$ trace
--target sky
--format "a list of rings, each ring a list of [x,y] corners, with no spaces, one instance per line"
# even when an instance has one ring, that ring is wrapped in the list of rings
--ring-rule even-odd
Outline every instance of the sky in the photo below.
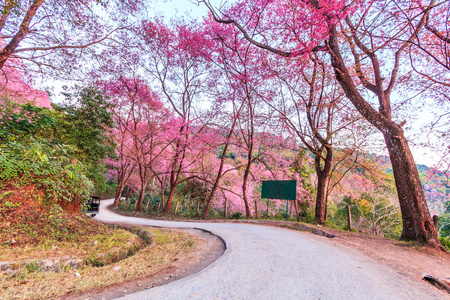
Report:
[[[195,0],[192,1],[188,0],[154,0],[150,6],[149,13],[153,12],[156,16],[164,16],[168,18],[184,17],[188,15],[194,18],[200,19],[205,16],[207,16],[208,11],[205,5],[201,4],[201,5],[194,4]],[[219,5],[223,1],[217,0],[213,0],[210,2],[214,5]]]

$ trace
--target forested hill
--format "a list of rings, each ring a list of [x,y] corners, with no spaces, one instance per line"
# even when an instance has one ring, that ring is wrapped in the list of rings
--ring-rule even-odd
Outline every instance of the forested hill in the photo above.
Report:
[[[444,205],[446,201],[450,201],[450,172],[434,169],[422,164],[418,164],[417,166],[424,191],[432,214],[442,214],[444,211]],[[387,173],[392,173],[392,169],[389,158],[386,156],[377,156],[373,159],[378,162]]]

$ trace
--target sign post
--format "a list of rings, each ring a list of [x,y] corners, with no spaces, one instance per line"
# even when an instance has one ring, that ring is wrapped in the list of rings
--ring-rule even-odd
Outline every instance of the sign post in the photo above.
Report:
[[[297,180],[288,180],[286,181],[262,181],[262,189],[261,198],[270,199],[276,199],[287,200],[286,221],[288,217],[289,200],[296,200],[296,190]],[[267,214],[266,218],[268,218],[269,200],[267,202]]]

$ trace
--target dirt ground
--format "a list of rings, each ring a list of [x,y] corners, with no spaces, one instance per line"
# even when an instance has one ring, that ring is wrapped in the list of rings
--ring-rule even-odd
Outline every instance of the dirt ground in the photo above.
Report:
[[[445,284],[450,285],[450,253],[427,247],[418,246],[410,243],[400,241],[385,239],[367,234],[357,233],[350,233],[329,229],[324,229],[328,232],[330,232],[337,236],[333,242],[356,250],[378,262],[413,280],[419,281],[423,279],[424,275],[430,275],[437,278]]]

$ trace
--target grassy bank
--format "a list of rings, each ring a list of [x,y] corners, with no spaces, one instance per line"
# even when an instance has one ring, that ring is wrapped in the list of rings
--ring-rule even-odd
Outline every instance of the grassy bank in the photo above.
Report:
[[[189,252],[195,247],[196,241],[194,237],[188,234],[166,230],[152,229],[147,229],[152,237],[150,244],[145,244],[143,240],[136,235],[126,230],[109,227],[79,215],[63,217],[65,225],[70,224],[70,230],[60,227],[64,234],[60,233],[55,234],[54,227],[50,226],[52,234],[35,235],[26,225],[22,224],[1,232],[0,259],[4,266],[8,261],[8,269],[0,272],[0,299],[44,299],[58,297],[62,297],[67,294],[99,288],[154,274],[167,267],[172,261],[189,256]],[[60,265],[49,271],[46,263],[55,263]]]

